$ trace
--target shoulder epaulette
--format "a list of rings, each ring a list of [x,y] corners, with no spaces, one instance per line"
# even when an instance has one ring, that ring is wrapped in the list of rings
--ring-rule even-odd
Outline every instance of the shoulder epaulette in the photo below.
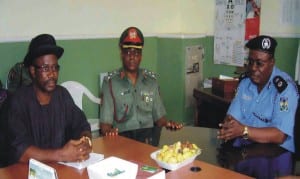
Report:
[[[116,71],[108,72],[108,73],[104,78],[104,80],[108,81],[109,80],[115,77],[116,75],[117,77],[120,73],[120,71],[118,70],[114,70]]]
[[[274,86],[275,86],[279,93],[280,93],[285,90],[288,85],[288,83],[280,76],[275,76],[273,79]]]
[[[153,72],[146,69],[143,69],[143,73],[144,77],[147,77],[145,78],[150,77],[151,77],[151,78],[156,80],[157,76],[156,73]]]

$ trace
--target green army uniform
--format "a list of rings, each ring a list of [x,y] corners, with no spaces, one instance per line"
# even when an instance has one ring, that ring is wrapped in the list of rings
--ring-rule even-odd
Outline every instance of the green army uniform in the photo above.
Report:
[[[112,72],[104,79],[102,88],[102,92],[103,96],[102,98],[101,115],[100,120],[102,123],[111,124],[121,132],[149,128],[153,127],[155,121],[166,115],[166,111],[159,93],[159,87],[156,80],[155,74],[145,69],[139,69],[137,82],[135,86],[133,86],[129,79],[126,77],[125,73],[122,68],[113,72]]]
[[[30,84],[31,84],[32,81],[27,67],[25,67],[24,63],[20,62],[18,62],[10,69],[8,77],[8,81],[7,85],[8,91],[12,93],[16,91],[16,89],[22,86],[26,86]]]

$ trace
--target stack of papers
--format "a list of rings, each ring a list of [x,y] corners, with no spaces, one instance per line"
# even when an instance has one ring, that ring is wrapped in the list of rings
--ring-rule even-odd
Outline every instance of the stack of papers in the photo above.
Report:
[[[229,76],[223,75],[219,75],[219,79],[223,79],[224,80],[229,79],[227,80],[231,79],[235,79],[234,78]]]
[[[73,167],[77,169],[82,169],[87,167],[100,161],[104,159],[104,155],[103,154],[91,153],[90,154],[89,159],[81,162],[58,162],[61,164]]]
[[[203,88],[211,88],[212,86],[212,80],[210,79],[205,79],[203,82]]]

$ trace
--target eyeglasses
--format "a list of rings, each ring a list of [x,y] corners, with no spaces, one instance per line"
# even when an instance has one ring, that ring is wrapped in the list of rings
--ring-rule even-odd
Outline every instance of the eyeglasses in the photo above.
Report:
[[[50,71],[54,72],[58,72],[60,70],[60,66],[59,65],[55,65],[51,66],[47,65],[37,66],[39,65],[33,65],[35,68],[43,72],[50,72]]]
[[[263,60],[265,61],[261,60],[257,60],[249,58],[248,58],[247,62],[248,66],[252,66],[256,65],[258,67],[262,67],[266,64],[272,60]]]

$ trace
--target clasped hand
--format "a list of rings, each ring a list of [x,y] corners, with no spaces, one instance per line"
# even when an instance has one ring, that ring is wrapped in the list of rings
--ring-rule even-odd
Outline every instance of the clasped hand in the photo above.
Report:
[[[89,157],[90,152],[92,152],[92,145],[91,141],[89,137],[84,136],[77,140],[70,140],[63,148],[63,157],[62,161],[75,162],[80,162],[88,159]]]
[[[224,120],[224,122],[219,124],[220,129],[219,130],[217,134],[217,138],[223,140],[227,141],[233,139],[237,137],[242,136],[243,132],[243,130],[244,126],[238,121],[231,116],[229,114]]]

